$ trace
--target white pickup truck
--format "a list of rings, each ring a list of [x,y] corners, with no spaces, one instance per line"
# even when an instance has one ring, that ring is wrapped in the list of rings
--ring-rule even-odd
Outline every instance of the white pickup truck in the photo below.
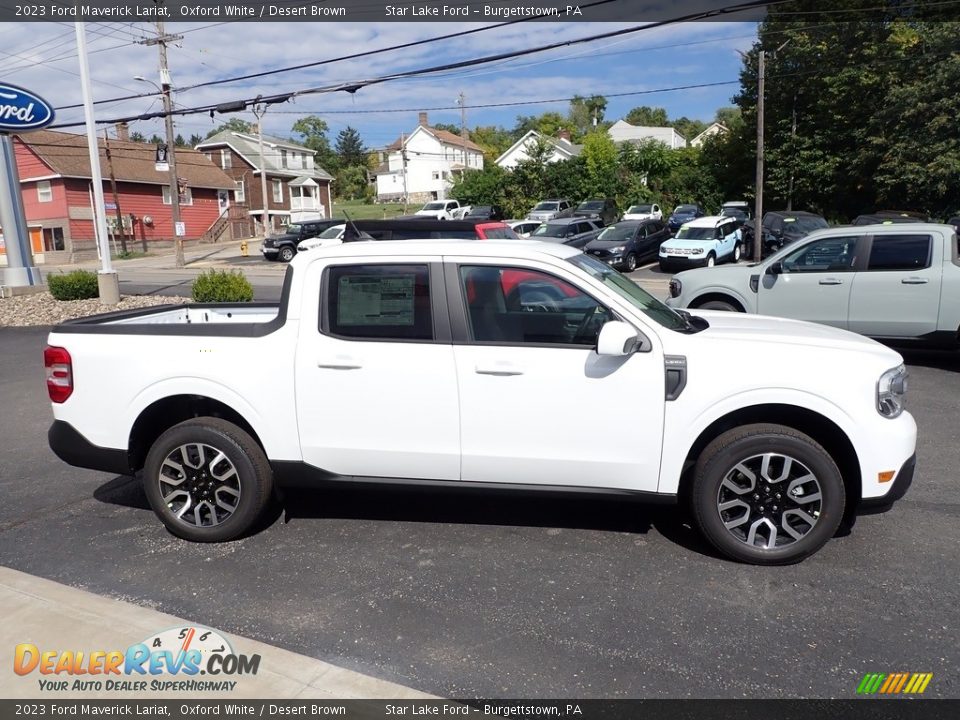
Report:
[[[687,504],[697,525],[713,545],[731,558],[758,564],[787,564],[811,555],[833,536],[844,517],[865,506],[887,507],[905,493],[914,473],[916,424],[904,407],[906,380],[901,355],[875,342],[838,329],[796,321],[721,312],[671,310],[604,263],[563,245],[511,240],[360,242],[321,248],[296,257],[286,272],[280,304],[205,305],[117,312],[61,324],[50,333],[45,362],[54,418],[48,441],[59,457],[72,465],[122,474],[141,472],[149,504],[173,534],[196,541],[224,541],[248,532],[278,487],[290,482],[328,488],[331,483],[412,483],[423,485],[581,491]],[[741,373],[745,356],[756,371]],[[250,369],[270,367],[266,377]]]
[[[470,206],[460,206],[459,201],[455,200],[442,200],[428,202],[419,210],[414,213],[415,216],[432,218],[440,220],[447,220],[462,219],[465,214],[470,210]]]

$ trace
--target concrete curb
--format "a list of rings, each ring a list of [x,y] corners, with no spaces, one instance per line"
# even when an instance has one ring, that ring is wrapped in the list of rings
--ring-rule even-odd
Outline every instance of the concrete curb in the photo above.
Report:
[[[67,700],[98,698],[127,699],[172,697],[181,698],[235,698],[398,699],[430,699],[434,697],[410,688],[368,676],[244,637],[223,633],[237,653],[262,656],[257,675],[233,676],[237,683],[233,691],[167,693],[158,691],[119,692],[70,690],[62,692],[41,691],[38,680],[66,680],[71,686],[74,680],[150,680],[150,676],[41,674],[36,670],[23,677],[12,672],[15,647],[21,643],[32,643],[42,651],[83,651],[86,656],[95,651],[123,650],[163,630],[194,625],[191,621],[85,591],[0,566],[0,615],[5,619],[0,630],[4,672],[0,673],[0,697],[14,699],[42,698]],[[157,675],[162,680],[213,680],[212,676]]]

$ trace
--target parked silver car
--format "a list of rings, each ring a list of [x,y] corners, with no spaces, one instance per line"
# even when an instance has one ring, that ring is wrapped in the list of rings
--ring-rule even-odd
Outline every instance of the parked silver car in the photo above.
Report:
[[[561,218],[544,223],[531,233],[530,239],[549,242],[562,243],[582,250],[589,242],[597,238],[602,228],[602,223],[596,219],[574,218]]]
[[[538,203],[527,215],[527,219],[536,220],[543,222],[557,218],[563,218],[572,216],[574,209],[574,204],[568,199],[558,199],[554,198],[545,200]]]
[[[841,227],[819,230],[788,246],[758,264],[697,269],[679,273],[670,282],[669,306],[748,312],[823,323],[879,339],[916,341],[933,345],[956,347],[960,342],[960,258],[956,231],[953,226],[927,223]]]

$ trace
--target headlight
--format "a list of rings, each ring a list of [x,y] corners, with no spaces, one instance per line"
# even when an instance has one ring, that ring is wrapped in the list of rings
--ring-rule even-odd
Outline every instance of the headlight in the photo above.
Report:
[[[625,246],[619,246],[610,249],[609,252],[610,252],[615,254],[624,252]]]
[[[671,298],[676,298],[680,296],[682,292],[682,282],[678,279],[672,278],[669,283],[669,290]]]
[[[691,254],[694,255],[699,255],[704,254],[705,250],[704,248],[695,248],[691,250]]]
[[[883,416],[890,419],[895,418],[902,414],[905,404],[905,396],[907,389],[907,379],[908,375],[904,365],[888,370],[882,374],[877,384],[877,410]]]

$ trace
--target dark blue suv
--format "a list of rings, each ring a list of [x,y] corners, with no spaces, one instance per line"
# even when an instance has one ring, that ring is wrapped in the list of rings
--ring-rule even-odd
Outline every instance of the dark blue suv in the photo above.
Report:
[[[706,216],[705,210],[697,204],[681,204],[676,207],[670,217],[667,224],[671,235],[675,234],[683,224],[697,218]]]

